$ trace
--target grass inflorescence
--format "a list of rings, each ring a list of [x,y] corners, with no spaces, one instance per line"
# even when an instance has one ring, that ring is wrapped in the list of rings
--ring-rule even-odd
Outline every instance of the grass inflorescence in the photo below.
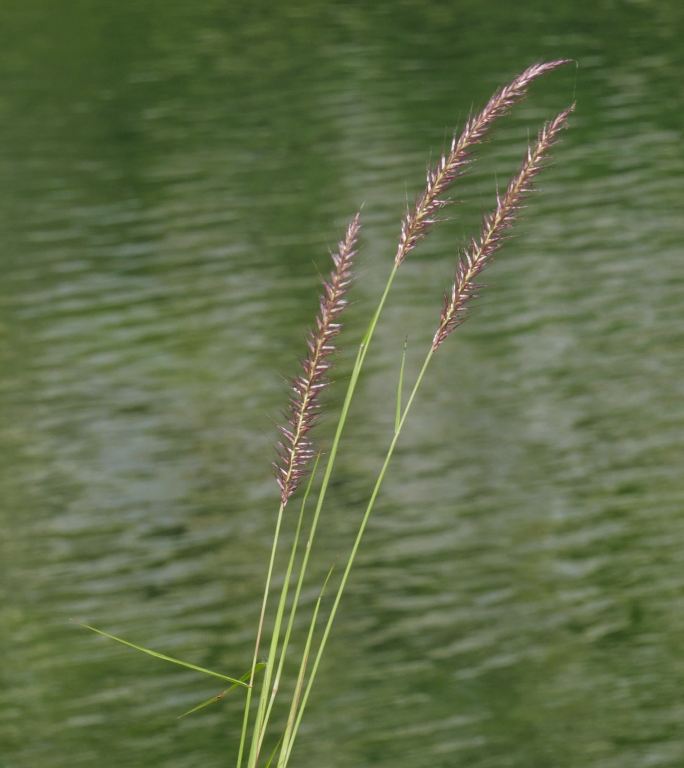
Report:
[[[221,700],[232,689],[243,689],[245,697],[241,733],[236,752],[236,768],[286,767],[290,762],[299,730],[349,576],[402,431],[433,358],[451,333],[464,321],[469,303],[479,294],[478,277],[504,242],[575,105],[571,105],[543,125],[502,195],[497,193],[493,209],[483,217],[480,232],[458,253],[452,287],[445,293],[435,332],[427,347],[422,365],[404,403],[404,360],[396,390],[395,422],[380,469],[362,513],[351,549],[342,562],[336,585],[331,569],[320,588],[297,659],[290,660],[291,642],[311,554],[338,451],[359,380],[382,312],[400,266],[439,221],[440,211],[452,202],[449,195],[452,186],[471,164],[475,146],[484,140],[492,126],[525,97],[533,81],[569,62],[565,59],[531,65],[505,86],[496,91],[481,111],[471,116],[434,168],[428,171],[426,185],[402,219],[399,241],[387,280],[358,348],[332,442],[323,458],[310,436],[321,409],[321,395],[328,384],[328,375],[351,280],[360,231],[360,213],[354,214],[332,258],[332,270],[323,285],[319,311],[307,340],[307,351],[298,374],[292,379],[290,399],[280,434],[274,466],[279,493],[274,530],[249,670],[240,676],[229,676],[159,653],[86,625],[99,634],[154,657],[231,683],[230,687],[184,714],[190,714]],[[283,525],[292,521],[292,541],[277,597],[272,594],[277,556],[281,548]],[[297,517],[284,512],[309,474]],[[287,674],[289,681],[279,720],[271,719]],[[335,583],[325,622],[319,627],[319,617],[331,582]],[[259,661],[264,639],[269,640],[264,660]]]
[[[337,252],[332,255],[333,268],[328,280],[324,282],[319,311],[314,329],[310,331],[308,339],[308,353],[302,364],[302,372],[293,379],[289,417],[286,424],[280,426],[282,438],[278,446],[279,459],[275,464],[276,477],[281,493],[281,502],[284,506],[297,488],[314,456],[314,450],[308,434],[315,423],[319,408],[319,395],[327,384],[326,373],[330,365],[329,358],[335,349],[333,342],[341,327],[339,317],[346,305],[346,294],[351,281],[353,261],[360,228],[360,214],[356,213],[349,225],[344,238],[339,244]]]

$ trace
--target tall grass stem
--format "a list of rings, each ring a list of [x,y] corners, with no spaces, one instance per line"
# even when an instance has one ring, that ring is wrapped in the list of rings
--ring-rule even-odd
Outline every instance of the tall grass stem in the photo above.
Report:
[[[285,750],[284,757],[278,764],[278,768],[285,768],[288,763],[291,753],[305,709],[337,612],[345,588],[368,523],[404,425],[434,354],[434,349],[430,347],[421,368],[403,411],[398,425],[394,432],[361,522],[336,593],[334,601],[312,666],[311,673],[306,686],[291,735],[287,745],[282,745]]]

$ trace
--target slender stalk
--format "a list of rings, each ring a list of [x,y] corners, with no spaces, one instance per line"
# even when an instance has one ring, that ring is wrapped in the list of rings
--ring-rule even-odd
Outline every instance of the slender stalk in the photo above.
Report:
[[[300,538],[301,531],[305,510],[320,458],[320,452],[315,460],[302,501],[285,577],[281,591],[279,605],[285,606],[287,599],[288,591]],[[273,684],[270,698],[266,712],[261,725],[256,757],[257,761],[259,755],[275,698],[278,690],[287,649],[292,628],[292,610],[290,616],[284,637],[277,669]],[[292,609],[295,609],[300,594],[297,589],[293,603]],[[301,587],[301,580],[298,580],[298,587]]]
[[[370,344],[396,274],[398,268],[395,264],[391,271],[379,303],[369,324],[359,347],[333,440],[322,480],[312,521],[295,595],[295,600],[289,621],[293,622],[299,597],[319,519],[332,473],[342,435],[361,371],[363,367]]]
[[[291,571],[290,571],[283,587],[276,611],[272,637],[266,663],[266,667],[252,737],[248,766],[256,766],[258,760],[261,741],[260,735],[264,721],[268,699],[268,695],[279,639],[280,630],[287,596],[287,588]]]
[[[378,321],[381,315],[399,266],[395,264],[390,273],[378,305],[360,344],[348,386],[323,476],[312,523],[311,538],[315,535],[318,520],[323,505],[342,435],[361,371],[363,367]],[[308,561],[309,550],[307,548],[305,566]]]
[[[360,525],[343,573],[312,667],[310,676],[305,689],[289,741],[283,744],[283,749],[277,768],[284,768],[288,763],[292,749],[303,715],[333,623],[353,565],[373,509],[402,430],[435,351],[430,347],[426,356],[401,417],[390,443]]]
[[[379,319],[381,315],[397,271],[399,265],[394,265],[390,273],[379,302],[374,314],[365,332],[356,357],[342,409],[332,444],[321,485],[307,542],[287,625],[275,681],[279,681],[286,655],[287,647],[299,605],[301,592],[308,565],[309,559],[316,533],[317,527],[341,438],[360,373],[363,367],[370,343],[372,339]],[[270,714],[270,704],[266,720]],[[263,732],[259,740],[263,741]]]
[[[367,355],[368,349],[396,274],[399,265],[395,264],[392,269],[379,303],[361,342],[348,387],[323,477],[312,522],[311,537],[315,536],[316,529],[329,483],[342,434],[361,371]],[[263,717],[258,714],[247,768],[256,768],[256,748],[258,737],[258,733]],[[309,548],[305,554],[304,569],[308,563]],[[268,669],[269,657],[265,674],[264,681],[269,680]],[[266,690],[266,681],[262,691]]]
[[[328,573],[317,598],[306,639],[295,687],[292,698],[285,731],[282,736],[283,751],[281,749],[281,757],[285,748],[288,743],[295,724],[295,719],[297,712],[305,678],[313,637],[315,630],[319,611],[322,599],[333,569],[331,568]]]
[[[280,427],[282,438],[279,448],[279,461],[275,462],[276,477],[281,493],[280,502],[260,614],[249,686],[246,697],[237,763],[237,768],[241,768],[248,730],[254,678],[273,572],[284,508],[306,472],[308,463],[313,456],[313,450],[308,435],[315,422],[318,408],[318,396],[327,383],[325,375],[329,367],[327,359],[334,350],[333,340],[340,330],[339,316],[347,304],[345,296],[351,279],[351,269],[360,227],[360,217],[358,212],[348,225],[344,238],[340,241],[337,252],[332,255],[333,267],[329,279],[325,281],[315,328],[309,335],[308,344],[309,352],[303,363],[303,372],[294,379],[287,426]],[[270,682],[284,604],[282,598],[277,608],[276,620],[257,712],[257,716],[248,765],[253,766],[256,759],[256,747],[260,726],[265,710],[265,698]]]
[[[257,664],[261,638],[263,630],[264,620],[273,571],[274,564],[283,516],[284,505],[281,501],[279,507],[267,574],[263,595],[253,657],[248,689],[246,693],[242,727],[237,762],[237,768],[241,766],[247,735],[254,679]]]
[[[340,241],[337,252],[332,255],[333,267],[328,280],[324,282],[316,324],[308,338],[308,354],[304,360],[302,373],[293,380],[288,424],[280,427],[282,438],[279,448],[279,460],[275,463],[276,479],[281,492],[281,499],[268,576],[262,606],[262,621],[268,597],[273,566],[283,509],[305,475],[314,452],[308,433],[315,424],[318,411],[318,396],[327,384],[326,373],[330,365],[328,359],[334,350],[333,340],[340,330],[339,316],[347,305],[346,293],[351,280],[351,270],[360,228],[360,214],[356,213],[348,225],[344,238]],[[259,735],[266,711],[268,692],[271,681],[287,593],[287,581],[276,609],[276,616],[260,695],[247,766],[254,768],[258,758]],[[251,690],[247,697],[237,765],[240,768],[245,745],[251,700]],[[262,628],[261,620],[257,643],[257,651]]]

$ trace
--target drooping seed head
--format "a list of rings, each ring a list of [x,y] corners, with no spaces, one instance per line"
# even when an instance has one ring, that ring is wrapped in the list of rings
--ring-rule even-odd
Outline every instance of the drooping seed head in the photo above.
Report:
[[[477,295],[478,287],[475,280],[491,260],[496,250],[501,246],[506,232],[514,223],[524,198],[532,189],[534,179],[541,170],[550,149],[557,140],[560,132],[567,125],[567,121],[574,108],[574,103],[543,126],[539,133],[534,148],[528,146],[527,155],[519,171],[511,180],[503,196],[497,197],[497,204],[494,210],[485,216],[479,238],[473,238],[457,263],[455,278],[450,292],[445,295],[439,324],[434,336],[432,346],[434,352],[447,337],[465,318],[468,301]]]
[[[436,166],[428,171],[426,187],[417,200],[413,208],[407,211],[402,222],[400,238],[394,263],[399,266],[427,233],[436,219],[436,214],[450,202],[442,197],[470,163],[470,151],[473,146],[481,142],[496,120],[509,112],[513,106],[524,98],[531,83],[539,77],[571,61],[563,59],[535,64],[527,68],[510,83],[494,93],[485,106],[478,114],[468,120],[459,137],[453,139],[448,153],[443,155]]]

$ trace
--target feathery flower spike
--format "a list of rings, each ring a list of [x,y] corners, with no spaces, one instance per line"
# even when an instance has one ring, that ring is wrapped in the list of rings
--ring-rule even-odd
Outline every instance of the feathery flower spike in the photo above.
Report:
[[[413,208],[407,211],[402,222],[401,233],[394,263],[399,266],[425,235],[435,221],[437,212],[446,206],[449,202],[442,197],[453,183],[463,172],[470,162],[470,148],[481,141],[496,119],[503,116],[517,103],[523,99],[531,83],[537,78],[569,62],[568,58],[554,61],[535,64],[527,68],[510,83],[495,92],[481,112],[468,120],[458,140],[454,135],[448,155],[443,156],[435,168],[428,170],[426,187],[417,200]]]
[[[512,226],[520,209],[523,198],[532,190],[533,180],[542,168],[544,160],[550,148],[556,141],[560,132],[566,125],[569,116],[574,109],[574,103],[543,126],[539,133],[535,147],[528,147],[527,156],[518,173],[511,180],[504,195],[497,198],[496,209],[484,217],[481,234],[478,240],[473,238],[457,264],[456,275],[450,292],[445,295],[439,325],[433,339],[432,347],[435,351],[452,331],[464,320],[468,301],[477,296],[478,287],[474,280],[491,260],[494,253],[502,244],[505,232]]]
[[[302,364],[302,372],[293,379],[287,424],[280,427],[281,439],[277,447],[278,461],[274,463],[277,482],[281,492],[281,504],[285,505],[306,475],[308,465],[314,455],[314,450],[308,434],[316,422],[319,411],[319,395],[328,383],[326,374],[330,366],[329,358],[335,349],[333,340],[340,330],[339,316],[347,303],[345,296],[351,280],[351,270],[360,228],[360,215],[358,212],[349,224],[343,239],[339,244],[337,252],[332,255],[333,268],[327,281],[323,282],[323,291],[314,329],[310,331],[307,341],[308,353]]]

